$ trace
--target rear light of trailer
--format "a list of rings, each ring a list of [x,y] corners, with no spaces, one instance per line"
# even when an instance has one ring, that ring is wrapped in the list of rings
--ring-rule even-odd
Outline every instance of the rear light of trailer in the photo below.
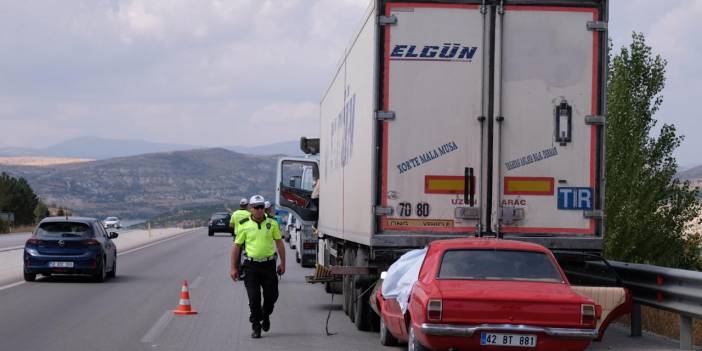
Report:
[[[594,326],[596,321],[596,313],[595,306],[590,304],[582,304],[581,307],[581,325],[586,326]]]
[[[442,316],[442,300],[438,299],[430,299],[427,304],[427,320],[430,321],[440,321]]]

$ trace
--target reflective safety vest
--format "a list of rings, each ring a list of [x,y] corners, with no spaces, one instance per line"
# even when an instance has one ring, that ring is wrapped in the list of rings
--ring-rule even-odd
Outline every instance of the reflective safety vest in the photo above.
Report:
[[[252,258],[261,259],[275,255],[276,251],[274,241],[282,239],[278,223],[273,219],[267,217],[259,224],[250,217],[240,220],[238,228],[235,243],[239,245],[245,245],[247,256]]]
[[[238,230],[239,223],[242,219],[250,217],[251,213],[248,211],[243,209],[239,209],[239,210],[234,211],[231,216],[230,222],[230,226],[231,228],[232,226],[237,234]]]

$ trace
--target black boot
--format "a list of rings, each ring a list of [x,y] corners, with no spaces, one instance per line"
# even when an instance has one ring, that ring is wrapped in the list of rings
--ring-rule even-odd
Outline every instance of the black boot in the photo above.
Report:
[[[257,322],[256,324],[253,324],[252,327],[253,331],[252,332],[251,337],[255,339],[261,338],[261,324],[260,326]]]
[[[270,321],[269,316],[264,316],[261,325],[263,331],[268,332],[270,329]]]

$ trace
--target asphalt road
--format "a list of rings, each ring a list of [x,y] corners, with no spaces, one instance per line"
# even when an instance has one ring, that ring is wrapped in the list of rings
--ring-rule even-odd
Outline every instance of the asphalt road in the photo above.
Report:
[[[320,285],[305,284],[304,279],[312,270],[302,268],[288,258],[287,271],[280,282],[280,297],[271,320],[271,330],[260,339],[251,339],[246,293],[242,282],[232,282],[227,275],[231,238],[222,234],[208,238],[205,229],[119,256],[117,278],[94,284],[82,278],[66,278],[50,277],[0,290],[0,349],[24,351],[41,350],[289,350],[404,350],[404,347],[389,348],[379,345],[378,334],[357,331],[341,310],[341,297],[336,295],[333,303]],[[628,338],[623,331],[614,329],[605,336],[605,342],[593,344],[590,350],[677,350],[677,345],[668,341],[650,338]],[[183,278],[189,281],[192,307],[200,313],[193,316],[174,316],[171,312],[177,305]],[[330,307],[329,331],[336,334],[328,337],[325,332],[325,322]]]
[[[4,234],[0,235],[0,252],[7,250],[15,249],[23,246],[26,240],[30,235],[32,233],[17,233],[13,234]]]

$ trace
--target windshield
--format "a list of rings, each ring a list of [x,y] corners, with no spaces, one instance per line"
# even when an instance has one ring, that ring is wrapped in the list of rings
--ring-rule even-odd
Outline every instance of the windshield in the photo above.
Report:
[[[442,260],[438,278],[449,279],[473,279],[496,280],[524,280],[558,282],[563,281],[560,273],[546,254],[540,252],[526,251],[491,250],[451,250],[445,252]]]
[[[89,225],[85,223],[73,222],[49,222],[43,223],[37,228],[35,235],[41,237],[54,237],[58,238],[73,237],[89,237],[92,235],[92,231]]]
[[[115,217],[108,217],[104,220],[107,221],[115,221],[118,219]]]
[[[211,217],[212,221],[213,220],[223,219],[229,217],[229,214],[223,213],[219,213],[221,214],[213,214]]]

